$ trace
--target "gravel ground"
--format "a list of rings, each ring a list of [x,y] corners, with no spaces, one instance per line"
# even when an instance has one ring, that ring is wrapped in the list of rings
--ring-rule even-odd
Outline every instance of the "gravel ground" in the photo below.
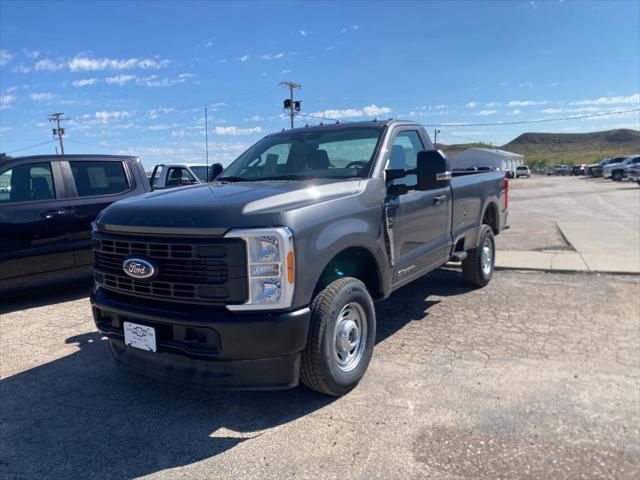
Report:
[[[404,288],[377,306],[379,335],[371,367],[360,386],[341,399],[326,398],[300,387],[286,392],[211,393],[176,387],[124,373],[117,368],[92,324],[85,284],[65,284],[63,292],[31,292],[19,299],[4,298],[0,319],[1,375],[0,477],[10,479],[246,478],[519,479],[637,478],[640,473],[640,281],[639,277],[499,271],[486,289],[467,289],[456,271],[441,270]]]

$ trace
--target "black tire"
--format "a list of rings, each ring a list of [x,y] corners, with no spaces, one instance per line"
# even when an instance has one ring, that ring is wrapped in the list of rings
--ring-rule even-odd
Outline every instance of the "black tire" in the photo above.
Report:
[[[356,386],[364,375],[371,359],[375,342],[376,328],[375,308],[371,297],[365,285],[358,279],[347,277],[335,280],[323,289],[312,301],[310,329],[306,347],[302,354],[301,371],[300,375],[303,383],[309,388],[328,395],[337,396],[344,395]],[[341,367],[338,363],[342,360],[337,354],[336,326],[340,324],[345,325],[345,310],[351,308],[357,310],[359,315],[364,314],[367,329],[361,328],[360,341],[365,340],[364,345],[353,350],[360,352],[358,360],[350,369],[346,370],[346,366]]]
[[[466,259],[462,263],[462,271],[464,279],[468,282],[476,286],[483,287],[489,283],[493,274],[495,262],[495,242],[493,233],[491,229],[488,225],[483,225],[480,232],[478,247],[468,251]],[[490,262],[489,269],[483,269],[483,247],[488,246],[490,250]]]
[[[620,181],[623,179],[624,175],[622,171],[617,170],[612,173],[612,180],[615,181]]]

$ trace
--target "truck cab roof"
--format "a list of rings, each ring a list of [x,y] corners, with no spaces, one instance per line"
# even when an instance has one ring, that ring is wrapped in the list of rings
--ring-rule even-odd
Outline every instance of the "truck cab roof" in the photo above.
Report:
[[[344,121],[338,121],[310,126],[299,127],[292,129],[286,129],[267,135],[267,137],[297,132],[304,132],[325,131],[328,129],[361,128],[382,128],[399,125],[410,125],[418,127],[422,127],[418,122],[400,120],[392,119],[387,119],[385,120],[376,120],[352,122]]]

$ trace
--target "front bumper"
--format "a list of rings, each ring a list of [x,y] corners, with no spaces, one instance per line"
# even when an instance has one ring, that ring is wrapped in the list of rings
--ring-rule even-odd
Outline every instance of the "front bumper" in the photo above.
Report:
[[[310,315],[309,308],[280,313],[270,312],[242,313],[191,305],[181,305],[159,302],[152,306],[146,301],[111,293],[98,288],[92,291],[91,298],[94,320],[99,331],[107,337],[114,357],[133,369],[151,377],[216,389],[273,389],[292,388],[298,384],[300,353],[306,346]],[[158,352],[147,352],[124,345],[122,324],[125,321],[155,327]]]

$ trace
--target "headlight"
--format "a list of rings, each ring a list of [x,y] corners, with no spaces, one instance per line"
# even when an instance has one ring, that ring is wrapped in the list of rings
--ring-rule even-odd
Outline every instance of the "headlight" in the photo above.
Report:
[[[274,228],[246,229],[233,229],[224,236],[228,238],[241,238],[246,242],[247,254],[247,269],[249,297],[245,303],[240,305],[227,305],[228,310],[259,310],[287,308],[291,306],[295,281],[294,249],[292,232],[287,227],[278,227]]]

